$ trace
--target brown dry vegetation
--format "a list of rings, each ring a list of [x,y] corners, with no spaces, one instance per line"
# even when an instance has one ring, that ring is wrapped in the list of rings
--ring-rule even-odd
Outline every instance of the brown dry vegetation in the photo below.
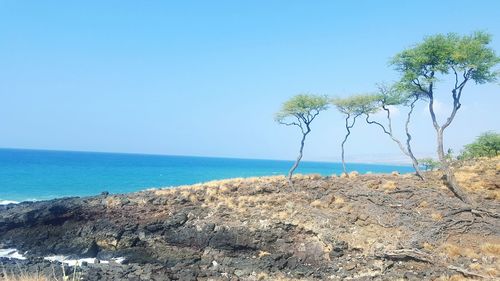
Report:
[[[0,277],[0,281],[60,281],[67,281],[72,280],[70,281],[74,280],[69,278],[53,278],[55,277],[49,278],[42,275],[34,274],[14,274],[8,275],[10,274],[4,274],[5,275],[4,277]],[[75,280],[75,281],[80,279],[74,279]]]
[[[0,277],[0,281],[49,281],[50,279],[44,276],[41,276],[37,274],[8,274],[5,272],[3,273],[4,277]]]
[[[467,191],[478,195],[487,199],[493,199],[499,202],[500,198],[500,182],[499,178],[500,168],[500,155],[492,159],[484,158],[477,160],[470,160],[463,163],[458,163],[459,167],[455,167],[455,175],[457,180]]]

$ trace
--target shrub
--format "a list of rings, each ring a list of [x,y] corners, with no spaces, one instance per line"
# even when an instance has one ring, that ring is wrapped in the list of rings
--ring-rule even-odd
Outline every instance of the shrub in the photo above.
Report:
[[[474,142],[470,144],[464,146],[464,149],[460,155],[458,159],[472,159],[482,157],[493,157],[498,156],[500,149],[500,134],[493,132],[486,132],[478,136]]]

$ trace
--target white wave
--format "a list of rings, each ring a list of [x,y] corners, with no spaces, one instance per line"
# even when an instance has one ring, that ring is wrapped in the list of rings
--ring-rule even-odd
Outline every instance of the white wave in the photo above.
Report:
[[[55,261],[66,264],[70,266],[80,265],[84,262],[91,264],[98,263],[104,264],[108,264],[111,262],[107,260],[99,260],[96,258],[89,258],[75,259],[71,259],[66,256],[58,255],[54,256],[52,256],[46,257],[43,259],[54,262]],[[116,258],[111,259],[112,262],[120,264],[124,262],[126,258],[120,257]]]
[[[80,265],[84,262],[91,264],[97,263],[108,264],[111,262],[121,264],[126,260],[122,257],[114,258],[110,260],[99,260],[95,258],[69,259],[67,256],[57,255],[54,256],[44,257],[44,259],[52,262],[57,261],[66,264],[70,266]],[[19,253],[17,249],[11,248],[5,249],[0,249],[0,258],[17,259],[22,260],[26,260],[23,254]]]
[[[11,248],[7,249],[0,249],[0,258],[5,258],[14,259],[25,260],[26,258],[15,249]]]
[[[0,200],[0,205],[16,204],[20,203],[19,202],[10,200]]]

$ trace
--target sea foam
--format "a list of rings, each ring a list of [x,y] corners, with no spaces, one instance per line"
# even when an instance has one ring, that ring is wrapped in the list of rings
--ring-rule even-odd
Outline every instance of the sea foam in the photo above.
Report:
[[[15,249],[11,248],[7,248],[9,249],[0,249],[0,258],[5,258],[14,259],[25,260],[26,258]]]
[[[66,256],[59,255],[57,256],[53,256],[45,257],[44,259],[52,262],[57,261],[66,264],[70,266],[76,266],[80,265],[84,262],[91,264],[98,263],[104,264],[108,264],[111,262],[108,260],[99,260],[95,258],[70,259]],[[111,259],[112,262],[120,264],[124,262],[126,258],[124,258],[120,257]]]
[[[0,200],[0,205],[16,204],[20,203],[19,202],[10,200]]]

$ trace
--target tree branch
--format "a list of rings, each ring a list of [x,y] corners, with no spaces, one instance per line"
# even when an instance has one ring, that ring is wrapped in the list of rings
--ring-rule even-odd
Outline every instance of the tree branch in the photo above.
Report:
[[[297,125],[295,126],[300,126],[298,123],[294,122],[285,122],[280,120],[279,122],[278,120],[279,124],[280,124],[288,126]]]
[[[382,124],[376,121],[370,121],[369,119],[369,115],[370,114],[366,113],[366,117],[365,119],[368,124],[375,124],[379,126],[383,131],[386,134],[390,136],[392,135],[392,133],[386,130],[385,126]]]
[[[392,132],[392,128],[388,131],[383,124],[380,123],[376,121],[373,121],[369,120],[369,114],[366,114],[366,118],[365,119],[368,124],[375,124],[379,126],[383,131],[386,134],[398,145],[400,149],[405,155],[410,156],[408,152],[404,147],[400,140],[399,140],[395,137],[394,136]],[[390,115],[388,115],[388,118],[390,118]]]

